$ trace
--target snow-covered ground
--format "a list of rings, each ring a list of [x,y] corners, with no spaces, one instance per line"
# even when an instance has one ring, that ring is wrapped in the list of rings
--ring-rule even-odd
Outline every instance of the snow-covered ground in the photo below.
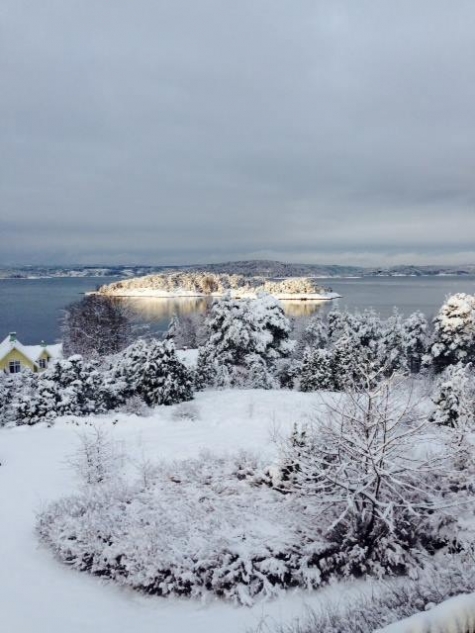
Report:
[[[316,606],[323,597],[342,597],[343,585],[311,593],[298,591],[271,602],[258,604],[252,608],[238,607],[215,600],[204,603],[194,601],[146,597],[68,568],[55,560],[49,550],[39,546],[34,531],[36,512],[50,502],[76,490],[77,480],[67,460],[79,444],[78,433],[89,429],[88,420],[106,427],[133,463],[149,459],[175,459],[198,455],[203,448],[220,452],[244,449],[255,450],[273,460],[279,435],[288,433],[294,424],[311,416],[322,403],[319,394],[278,391],[229,391],[198,393],[195,403],[199,417],[194,421],[173,419],[174,407],[157,407],[150,417],[141,418],[118,414],[80,420],[79,427],[64,418],[50,428],[41,425],[0,430],[0,630],[10,633],[117,633],[133,631],[140,633],[214,633],[243,633],[265,621],[269,625],[305,616],[307,606]]]

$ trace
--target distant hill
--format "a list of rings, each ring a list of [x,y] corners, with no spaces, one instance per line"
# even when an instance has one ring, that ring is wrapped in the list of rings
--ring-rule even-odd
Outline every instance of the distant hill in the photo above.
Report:
[[[0,267],[0,278],[19,278],[70,277],[108,277],[131,278],[160,273],[178,271],[193,271],[202,272],[206,271],[217,274],[240,275],[247,277],[283,278],[288,277],[335,277],[406,276],[475,275],[475,265],[471,264],[461,266],[423,265],[424,266],[404,265],[388,267],[365,267],[333,265],[289,263],[269,260],[245,260],[199,265],[187,265],[165,266],[136,265],[128,266],[122,265],[112,266],[108,265],[94,266],[34,266]]]
[[[203,265],[194,265],[181,267],[188,270],[203,271],[207,271],[219,274],[236,274],[245,276],[260,277],[313,277],[318,276],[325,277],[342,276],[361,275],[363,269],[351,266],[327,265],[305,264],[297,264],[268,260],[245,260],[243,261],[235,261]]]

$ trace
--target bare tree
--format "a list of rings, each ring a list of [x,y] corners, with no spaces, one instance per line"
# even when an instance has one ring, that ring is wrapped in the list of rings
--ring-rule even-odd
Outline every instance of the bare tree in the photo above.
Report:
[[[117,353],[126,347],[130,343],[131,329],[130,321],[126,309],[121,301],[106,296],[92,295],[86,295],[83,299],[70,305],[66,309],[61,326],[63,341],[63,352],[66,357],[76,354],[80,354],[85,358],[100,358],[107,355]]]
[[[440,498],[431,482],[444,467],[442,456],[424,453],[429,431],[426,419],[418,410],[417,396],[397,375],[380,381],[369,375],[365,387],[358,383],[358,389],[349,389],[336,400],[327,398],[324,414],[318,414],[297,442],[292,436],[284,461],[284,471],[288,479],[287,488],[301,490],[310,524],[307,529],[319,534],[329,545],[323,555],[329,565],[339,567],[344,574],[358,575],[371,571],[380,573],[405,571],[420,553],[436,547],[443,537],[437,532],[447,516],[434,510],[440,509]]]

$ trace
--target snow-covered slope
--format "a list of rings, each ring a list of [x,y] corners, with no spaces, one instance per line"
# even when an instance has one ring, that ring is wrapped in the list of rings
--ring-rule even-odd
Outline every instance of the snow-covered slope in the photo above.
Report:
[[[92,429],[82,419],[80,428],[63,419],[51,428],[41,425],[0,430],[0,556],[0,630],[10,633],[118,633],[134,631],[138,633],[211,633],[215,631],[243,633],[265,619],[267,623],[287,621],[304,613],[306,604],[316,604],[320,596],[331,589],[309,595],[299,591],[277,601],[248,608],[239,608],[217,601],[207,605],[189,600],[148,598],[71,570],[54,560],[50,552],[38,545],[34,532],[35,514],[49,502],[73,491],[76,487],[75,476],[68,464],[68,458],[78,448],[80,431]],[[200,418],[194,421],[173,419],[174,407],[158,407],[150,418],[139,418],[123,414],[96,418],[96,424],[103,424],[124,448],[132,462],[147,459],[173,459],[196,455],[204,448],[221,451],[233,451],[241,448],[257,450],[272,460],[276,448],[273,441],[279,432],[286,433],[295,422],[310,414],[320,401],[318,395],[279,391],[224,391],[199,394],[195,402]]]

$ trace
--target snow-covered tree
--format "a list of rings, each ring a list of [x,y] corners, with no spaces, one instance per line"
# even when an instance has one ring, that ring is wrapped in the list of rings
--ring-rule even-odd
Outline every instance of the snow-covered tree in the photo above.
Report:
[[[424,314],[420,311],[416,311],[403,321],[405,349],[405,353],[410,372],[414,374],[419,373],[422,367],[423,358],[427,354],[429,347],[429,324]]]
[[[124,399],[137,395],[141,396],[147,405],[165,404],[169,405],[192,399],[193,395],[193,375],[184,364],[180,362],[176,354],[174,345],[171,341],[137,340],[117,357],[113,375],[125,385]]]
[[[63,343],[63,352],[65,356],[80,355],[87,359],[95,359],[119,352],[129,344],[131,335],[131,327],[127,312],[122,302],[118,299],[100,295],[88,295],[67,307],[61,326]]]
[[[269,367],[272,367],[277,360],[288,357],[293,349],[294,342],[289,339],[291,328],[289,319],[286,317],[281,303],[269,294],[261,294],[255,299],[248,302],[247,307],[257,322],[263,340],[266,344],[264,351],[261,355]],[[261,353],[257,345],[256,352]]]
[[[178,316],[173,314],[166,336],[167,339],[173,339],[176,349],[185,349],[183,348],[195,349],[205,343],[204,314],[200,313],[194,313]]]
[[[15,396],[21,388],[23,374],[13,375],[7,374],[3,372],[0,372],[0,426],[5,424],[14,420],[13,404]]]
[[[328,358],[331,365],[330,370],[333,385],[336,390],[344,390],[351,387],[355,388],[362,384],[365,384],[367,375],[371,374],[376,376],[378,372],[379,363],[376,362],[376,353],[372,352],[372,348],[362,346],[355,333],[350,331],[339,337],[333,345],[331,349],[331,354]]]
[[[437,477],[437,468],[443,471],[442,461],[414,455],[414,445],[424,445],[424,424],[420,414],[393,377],[367,389],[352,389],[342,394],[339,402],[330,405],[307,430],[307,434],[294,450],[295,491],[300,491],[307,516],[307,528],[315,541],[325,540],[328,545],[319,547],[320,569],[329,566],[338,569],[341,574],[354,576],[371,572],[379,575],[407,571],[425,552],[444,540],[440,528],[446,519],[433,513],[439,501],[427,477]],[[292,458],[292,437],[282,460],[284,465]]]
[[[236,301],[228,297],[214,302],[206,320],[206,326],[209,336],[207,344],[200,349],[197,370],[197,376],[200,386],[212,386],[218,368],[226,367],[231,383],[237,386],[249,383],[250,362],[256,370],[256,356],[259,356],[269,371],[273,373],[279,360],[288,357],[294,344],[289,340],[290,325],[279,303],[271,297],[264,295],[256,299]]]
[[[277,380],[270,371],[268,366],[263,358],[258,354],[250,354],[245,358],[245,363],[247,371],[243,385],[244,386],[255,389],[273,389],[277,388],[278,384]]]
[[[292,328],[292,336],[296,339],[296,344],[292,356],[301,358],[306,349],[324,348],[328,346],[329,342],[328,331],[328,326],[323,317],[318,313],[309,318],[301,318],[297,319]]]
[[[438,378],[432,398],[435,408],[430,419],[437,424],[454,428],[468,429],[474,426],[475,422],[475,377],[471,365],[460,362],[455,365],[449,365]]]
[[[443,305],[434,320],[433,344],[430,351],[434,368],[438,372],[443,371],[447,366],[462,362],[467,363],[475,361],[475,296],[460,293],[449,297]]]
[[[316,348],[318,349],[309,349],[305,352],[302,363],[300,375],[300,390],[304,392],[323,390],[331,390],[335,388],[333,373],[333,359],[331,350]]]
[[[22,394],[17,408],[18,418],[24,423],[33,424],[43,421],[51,421],[62,415],[76,415],[81,416],[93,413],[105,412],[110,406],[109,396],[106,392],[104,384],[104,377],[94,363],[86,362],[80,355],[74,355],[68,359],[55,361],[47,370],[38,376],[34,393],[28,394]]]
[[[390,376],[395,373],[402,375],[409,373],[408,360],[406,342],[406,333],[401,315],[395,310],[391,316],[385,322],[381,324],[380,335],[376,342],[376,348],[379,362],[385,375]]]

